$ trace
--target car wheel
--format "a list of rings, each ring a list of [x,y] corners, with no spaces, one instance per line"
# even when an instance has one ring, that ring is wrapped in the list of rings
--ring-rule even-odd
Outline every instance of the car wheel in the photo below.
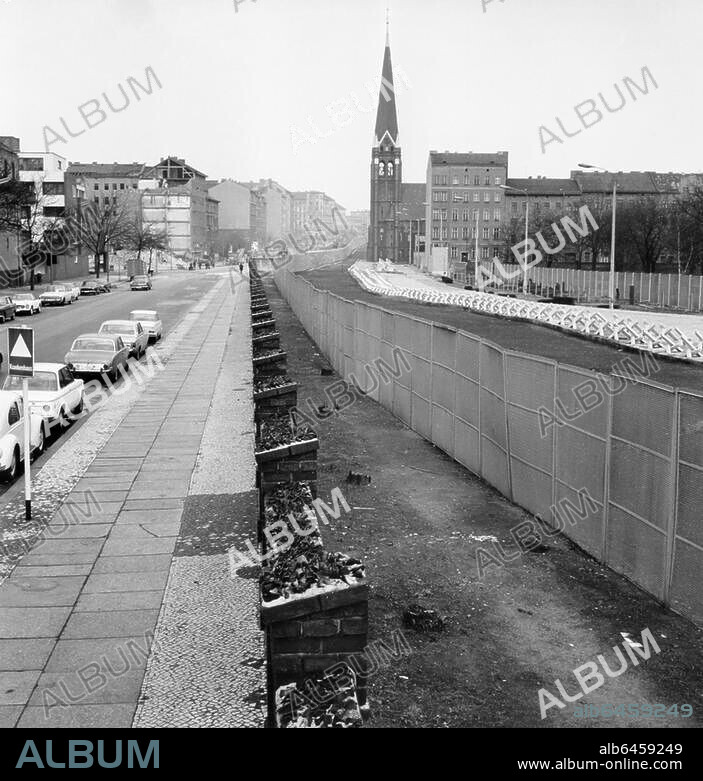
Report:
[[[35,449],[35,459],[43,453],[45,449],[45,440],[44,427],[43,422],[40,428],[38,443]]]
[[[59,430],[62,432],[66,430],[70,425],[70,421],[68,417],[64,408],[61,408],[59,415]]]
[[[73,413],[77,415],[82,413],[84,408],[84,399],[82,395],[79,401],[79,402],[76,406],[73,411]]]
[[[0,472],[0,479],[6,482],[12,482],[17,476],[19,469],[19,451],[16,446],[13,451],[12,459],[9,468]]]
[[[0,315],[0,324],[5,322],[5,318],[4,315]]]

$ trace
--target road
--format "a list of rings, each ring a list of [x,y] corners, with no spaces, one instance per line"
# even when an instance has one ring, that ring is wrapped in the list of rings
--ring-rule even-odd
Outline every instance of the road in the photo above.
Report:
[[[183,314],[203,296],[222,276],[221,270],[210,272],[163,272],[155,277],[152,291],[130,291],[127,284],[115,289],[110,293],[97,296],[86,296],[69,306],[45,308],[40,315],[18,317],[10,326],[25,325],[35,328],[35,361],[62,362],[75,337],[83,333],[96,332],[104,320],[129,318],[130,311],[137,309],[150,309],[158,311],[162,320],[164,338],[178,324]],[[35,461],[35,468],[40,468],[56,447],[62,444],[75,433],[86,420],[88,415],[75,423]],[[0,376],[0,385],[4,382],[7,366],[7,323],[0,328],[0,351],[3,355],[3,370]],[[22,483],[21,477],[12,484],[0,483],[0,497],[14,489],[20,490]]]

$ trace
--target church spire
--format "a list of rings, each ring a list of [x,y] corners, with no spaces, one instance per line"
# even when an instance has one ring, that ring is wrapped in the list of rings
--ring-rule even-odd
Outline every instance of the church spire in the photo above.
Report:
[[[376,145],[380,145],[387,135],[395,147],[398,143],[398,124],[390,45],[390,13],[387,9],[386,30],[386,42],[382,72],[382,80],[380,89],[375,131]]]

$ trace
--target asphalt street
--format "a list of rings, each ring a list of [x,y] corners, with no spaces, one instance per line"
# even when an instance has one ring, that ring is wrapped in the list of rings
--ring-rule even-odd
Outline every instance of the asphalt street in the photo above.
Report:
[[[35,362],[62,362],[74,339],[82,333],[96,332],[104,320],[129,318],[130,311],[137,309],[152,309],[158,311],[162,320],[164,338],[179,323],[183,313],[206,293],[223,276],[221,270],[210,272],[163,272],[154,277],[152,291],[131,291],[125,282],[110,293],[97,296],[84,296],[78,301],[64,307],[47,307],[38,315],[17,317],[15,321],[0,326],[0,351],[3,355],[3,368],[0,378],[1,385],[6,375],[8,347],[6,334],[8,326],[25,325],[32,327],[35,333]],[[78,431],[88,417],[88,415],[72,425],[60,438],[49,446],[44,454],[33,463],[39,468],[55,449]],[[23,481],[21,477],[12,484],[0,483],[0,495],[8,499],[7,493],[22,490]]]

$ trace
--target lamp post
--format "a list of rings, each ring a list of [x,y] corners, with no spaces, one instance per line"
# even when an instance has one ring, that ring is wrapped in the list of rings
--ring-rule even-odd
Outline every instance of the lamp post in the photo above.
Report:
[[[505,185],[500,185],[501,189],[507,190],[511,190],[523,193],[526,199],[525,202],[525,250],[527,250],[529,239],[529,196],[527,188],[523,189]],[[523,295],[527,295],[528,288],[527,267],[527,263],[523,263]]]
[[[613,175],[612,215],[611,234],[610,269],[609,278],[609,308],[614,310],[615,294],[615,259],[616,215],[617,179],[614,173]],[[578,167],[589,170],[598,170],[605,173],[612,173],[605,169],[594,165],[579,163]]]

